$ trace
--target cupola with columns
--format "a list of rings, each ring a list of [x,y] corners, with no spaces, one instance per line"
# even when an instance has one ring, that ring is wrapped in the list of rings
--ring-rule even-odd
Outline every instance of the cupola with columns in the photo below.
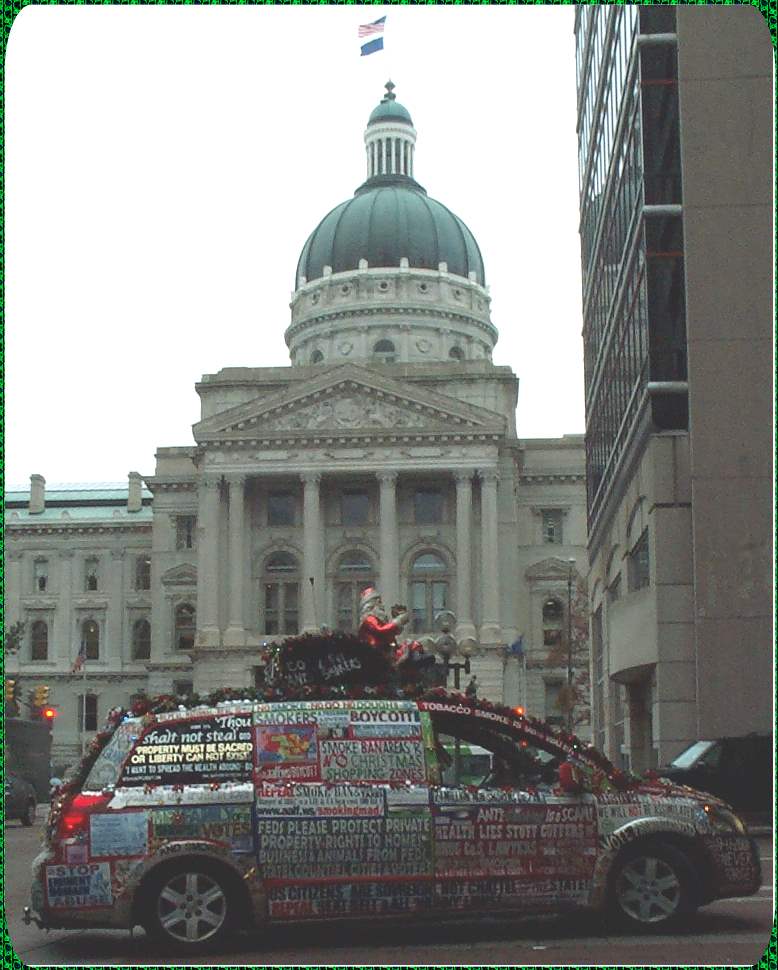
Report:
[[[498,334],[490,319],[490,301],[480,249],[470,229],[444,205],[431,198],[414,177],[416,132],[409,111],[395,99],[394,84],[388,81],[383,99],[370,115],[365,133],[367,177],[351,199],[334,208],[311,233],[301,252],[291,304],[291,323],[285,335],[293,366],[350,362],[386,364],[490,359]]]

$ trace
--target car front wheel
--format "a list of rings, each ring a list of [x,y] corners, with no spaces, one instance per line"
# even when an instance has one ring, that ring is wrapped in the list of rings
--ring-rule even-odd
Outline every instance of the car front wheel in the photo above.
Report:
[[[34,824],[36,817],[36,805],[33,801],[27,803],[20,819],[23,825],[28,827]]]
[[[694,888],[695,874],[686,856],[673,846],[659,843],[650,843],[628,850],[618,862],[611,879],[610,906],[612,916],[622,925],[645,931],[656,931],[670,928],[695,911],[696,907]]]
[[[144,925],[148,933],[156,939],[179,950],[196,950],[214,946],[224,938],[232,922],[233,912],[232,895],[224,876],[218,871],[201,863],[193,862],[168,871],[154,882],[148,897]]]

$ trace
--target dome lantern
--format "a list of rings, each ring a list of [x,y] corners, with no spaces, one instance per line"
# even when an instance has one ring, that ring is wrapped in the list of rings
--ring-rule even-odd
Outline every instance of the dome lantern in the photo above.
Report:
[[[396,101],[395,86],[390,79],[385,85],[386,93],[379,104],[370,115],[364,137],[367,155],[367,180],[379,176],[398,176],[413,177],[413,159],[416,135],[409,112]]]

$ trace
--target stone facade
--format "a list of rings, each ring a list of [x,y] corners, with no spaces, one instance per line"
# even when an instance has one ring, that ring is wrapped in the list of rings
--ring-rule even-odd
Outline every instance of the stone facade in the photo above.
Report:
[[[559,716],[555,699],[568,671],[561,653],[548,648],[563,637],[571,583],[587,573],[583,438],[520,441],[516,427],[518,380],[510,368],[491,363],[498,332],[489,318],[489,294],[472,273],[456,277],[441,260],[435,269],[413,266],[402,256],[396,266],[369,267],[363,259],[351,270],[298,280],[286,337],[292,366],[284,368],[228,368],[200,379],[201,420],[193,428],[194,445],[159,449],[154,474],[130,479],[129,490],[46,492],[42,477],[33,475],[31,491],[7,495],[7,622],[27,620],[26,642],[7,667],[27,685],[46,682],[61,713],[55,724],[55,753],[66,761],[80,744],[78,700],[84,679],[69,675],[89,618],[98,625],[99,649],[86,663],[88,691],[97,697],[98,717],[136,692],[206,692],[222,686],[250,686],[262,680],[261,647],[273,638],[322,627],[356,629],[360,589],[377,583],[386,604],[405,603],[412,612],[409,639],[432,635],[439,610],[454,610],[457,638],[475,641],[472,667],[482,695],[528,708],[532,714]],[[41,615],[48,624],[48,653],[32,646],[32,622]],[[51,580],[44,592],[35,587],[35,557],[48,557]],[[97,589],[84,591],[86,560],[98,559]],[[588,655],[575,655],[575,674],[586,677]],[[558,614],[549,629],[549,603]]]

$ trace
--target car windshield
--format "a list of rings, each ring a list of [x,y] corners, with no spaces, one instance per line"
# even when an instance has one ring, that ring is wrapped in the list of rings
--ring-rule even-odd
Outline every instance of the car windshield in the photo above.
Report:
[[[709,750],[714,745],[715,741],[697,741],[675,758],[671,763],[671,767],[685,769],[690,767]]]

